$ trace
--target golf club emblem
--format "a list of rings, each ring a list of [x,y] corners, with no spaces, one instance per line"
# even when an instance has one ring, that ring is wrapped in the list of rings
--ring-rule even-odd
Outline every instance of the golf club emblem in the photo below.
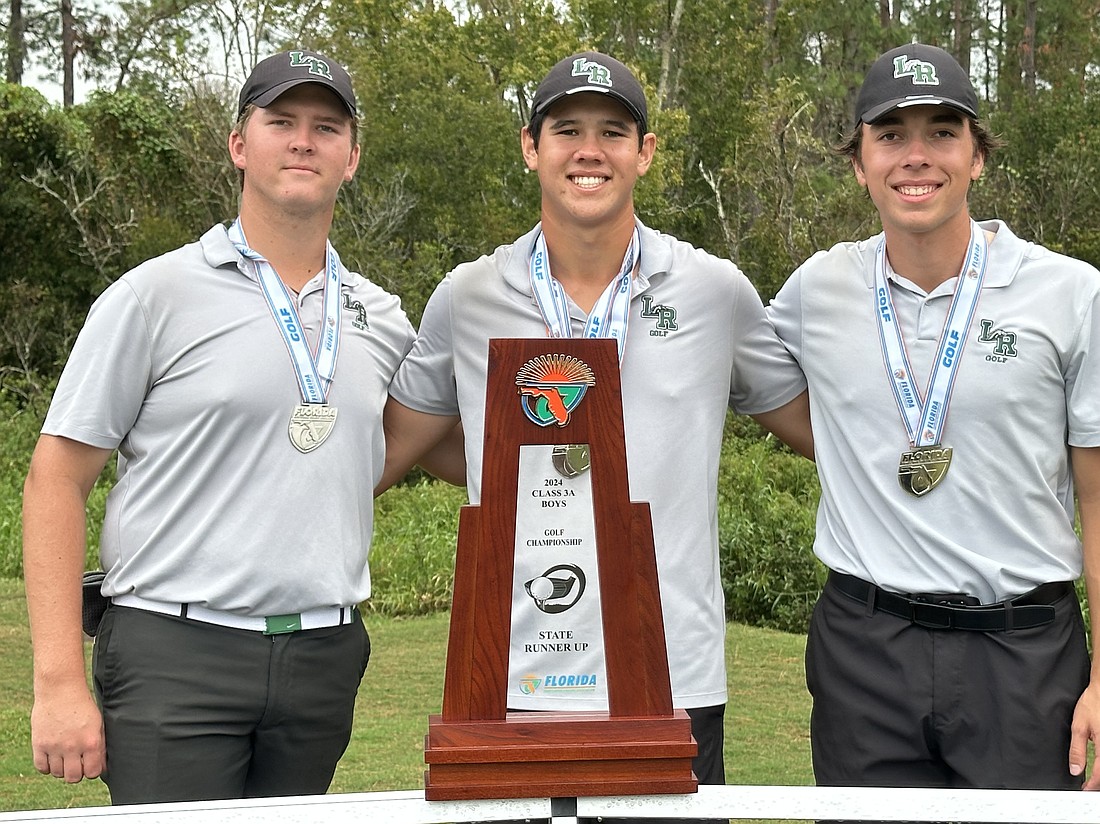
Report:
[[[586,578],[580,567],[572,564],[559,564],[548,569],[543,574],[525,582],[524,589],[534,602],[536,607],[544,613],[557,614],[568,610],[579,601],[586,587]]]

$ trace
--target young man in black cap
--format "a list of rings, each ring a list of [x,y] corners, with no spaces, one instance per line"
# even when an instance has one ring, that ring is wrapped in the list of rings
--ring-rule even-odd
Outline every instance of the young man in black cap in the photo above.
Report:
[[[349,739],[355,697],[371,648],[356,606],[370,595],[371,492],[383,463],[382,410],[391,378],[415,337],[397,299],[344,267],[328,239],[337,193],[357,170],[356,102],[348,72],[324,55],[302,50],[276,54],[257,65],[242,91],[227,149],[243,180],[239,218],[209,230],[200,240],[137,267],[106,290],[92,308],[55,393],[25,484],[24,563],[34,654],[33,756],[38,770],[72,782],[103,775],[115,804],[324,793]],[[99,625],[93,661],[98,707],[85,682],[79,586],[85,559],[84,501],[108,458],[118,449],[118,481],[109,496],[100,552],[106,576],[101,589],[112,601]]]
[[[1086,768],[1086,743],[1100,734],[1100,678],[1091,677],[1084,629],[1073,582],[1085,570],[1095,639],[1100,611],[1100,274],[1091,266],[1019,239],[1001,221],[973,221],[967,195],[997,143],[978,119],[978,97],[963,68],[943,49],[913,43],[883,54],[870,69],[858,97],[854,127],[843,149],[880,215],[882,234],[819,253],[797,270],[769,307],[769,317],[807,376],[822,493],[814,551],[831,571],[811,621],[806,657],[807,682],[814,699],[811,727],[814,768],[818,784],[1057,789],[1081,788]],[[1074,532],[1074,484],[1083,538]],[[1100,788],[1095,770],[1085,786]]]
[[[537,87],[529,124],[521,131],[521,154],[541,185],[541,220],[528,234],[486,256],[458,267],[440,284],[426,307],[417,344],[395,379],[387,409],[387,483],[400,477],[422,450],[461,419],[466,435],[467,484],[472,503],[480,500],[488,343],[490,338],[613,337],[619,348],[631,499],[650,502],[674,704],[687,710],[699,748],[694,770],[703,783],[723,783],[723,713],[728,693],[723,650],[725,618],[718,559],[716,483],[723,428],[728,409],[748,414],[785,438],[795,437],[806,411],[803,378],[772,331],[754,287],[734,265],[647,227],[634,214],[633,187],[650,166],[656,146],[641,85],[625,65],[606,55],[585,51],[558,62]],[[587,644],[599,634],[599,625],[581,617],[595,603],[590,598],[548,618],[532,597],[517,594],[513,601],[508,707],[523,710],[607,709],[601,644]],[[566,549],[540,548],[538,564],[586,566]],[[571,639],[569,644],[538,643],[549,620],[558,620]],[[799,448],[811,452],[807,437]]]

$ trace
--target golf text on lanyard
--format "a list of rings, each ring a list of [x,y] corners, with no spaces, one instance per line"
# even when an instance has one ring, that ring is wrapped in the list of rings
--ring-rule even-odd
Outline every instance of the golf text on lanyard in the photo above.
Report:
[[[292,444],[301,452],[306,453],[320,446],[332,431],[338,410],[327,404],[328,392],[334,377],[340,344],[340,316],[341,266],[339,258],[331,244],[326,241],[325,277],[323,291],[323,321],[315,352],[310,351],[295,304],[282,280],[264,257],[248,246],[238,218],[228,230],[230,240],[241,254],[252,263],[263,295],[279,329],[290,356],[291,363],[296,375],[303,403],[296,405],[292,413],[288,431]]]
[[[638,232],[635,228],[618,274],[608,285],[590,312],[583,333],[584,338],[613,338],[616,342],[620,363],[623,359],[628,324],[631,289],[631,276],[637,261],[640,244]],[[530,265],[530,274],[533,293],[551,338],[571,338],[572,334],[567,298],[563,287],[552,275],[544,236],[540,230],[536,238]]]
[[[986,270],[987,245],[984,233],[972,219],[970,243],[940,339],[924,397],[916,385],[888,285],[885,238],[878,245],[875,264],[875,308],[884,363],[912,450],[903,453],[898,470],[899,483],[905,490],[918,497],[930,491],[944,478],[950,465],[953,450],[940,444],[956,376],[967,334],[976,310]]]

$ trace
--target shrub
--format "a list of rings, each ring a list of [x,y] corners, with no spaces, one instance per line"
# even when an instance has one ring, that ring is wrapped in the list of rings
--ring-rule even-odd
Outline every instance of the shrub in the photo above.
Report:
[[[22,577],[21,538],[21,513],[23,484],[28,466],[28,462],[36,440],[41,422],[41,415],[31,407],[21,407],[10,394],[0,391],[0,577]]]
[[[34,397],[31,403],[25,405],[8,392],[0,391],[0,577],[22,577],[22,525],[21,516],[23,485],[32,453],[40,431],[48,397],[41,394]],[[112,458],[90,494],[86,508],[88,557],[86,563],[87,568],[95,568],[99,562],[99,538],[103,521],[106,497],[115,477],[115,465]]]
[[[727,616],[732,621],[800,633],[806,632],[809,616],[824,580],[825,570],[812,553],[819,488],[814,463],[795,455],[773,441],[730,432],[725,439],[719,478],[718,505],[720,560]]]
[[[414,615],[450,609],[459,509],[467,501],[465,488],[428,480],[421,480],[413,484],[395,486],[376,499],[375,526],[370,557],[372,581],[372,598],[364,606],[368,611],[391,615]]]

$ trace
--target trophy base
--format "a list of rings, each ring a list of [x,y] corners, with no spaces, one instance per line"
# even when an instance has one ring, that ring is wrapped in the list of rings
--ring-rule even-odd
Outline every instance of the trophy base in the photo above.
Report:
[[[546,797],[577,797],[656,794],[684,794],[696,792],[698,783],[690,765],[697,750],[686,711],[675,709],[671,717],[613,717],[601,712],[508,712],[504,721],[446,721],[439,715],[430,716],[425,745],[425,798],[430,801]]]

